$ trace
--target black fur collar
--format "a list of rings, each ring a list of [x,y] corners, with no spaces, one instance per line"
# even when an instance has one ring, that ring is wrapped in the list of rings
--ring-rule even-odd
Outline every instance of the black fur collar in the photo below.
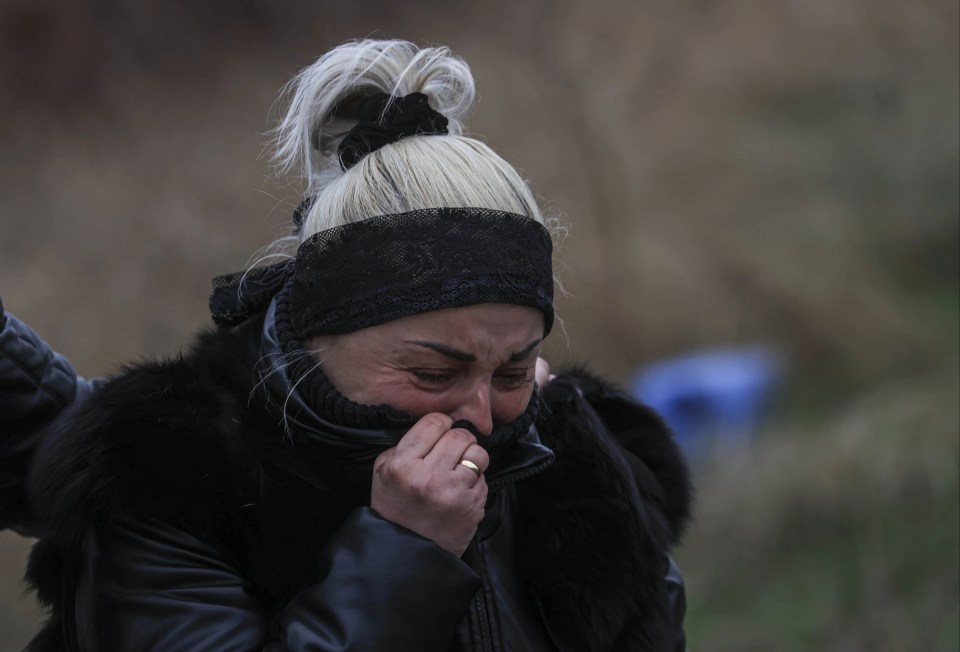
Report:
[[[518,566],[553,635],[571,650],[612,650],[649,651],[671,649],[677,628],[666,598],[667,551],[678,539],[689,516],[691,492],[686,468],[681,453],[659,417],[604,382],[582,371],[560,376],[543,392],[547,408],[539,426],[544,444],[554,449],[556,460],[553,467],[527,481],[520,498]],[[630,445],[626,452],[615,443]]]

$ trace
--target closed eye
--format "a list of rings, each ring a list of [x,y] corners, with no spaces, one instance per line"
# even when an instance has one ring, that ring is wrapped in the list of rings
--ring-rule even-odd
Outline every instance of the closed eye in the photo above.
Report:
[[[429,370],[417,370],[411,370],[411,372],[418,381],[428,384],[438,385],[446,383],[453,379],[454,373]]]
[[[528,384],[534,380],[533,366],[528,368],[520,370],[500,372],[495,375],[495,379],[509,388],[519,387]]]

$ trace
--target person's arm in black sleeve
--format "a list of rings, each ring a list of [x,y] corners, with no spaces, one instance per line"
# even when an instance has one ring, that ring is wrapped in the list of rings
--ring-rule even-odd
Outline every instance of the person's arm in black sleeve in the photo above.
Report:
[[[474,595],[480,586],[480,578],[461,559],[414,532],[385,520],[367,507],[353,513],[327,550],[321,564],[324,581],[302,592],[288,606],[282,617],[288,649],[314,652],[447,651]]]
[[[118,519],[103,533],[88,530],[82,546],[83,553],[74,606],[64,604],[67,636],[75,639],[75,648],[83,652],[139,650],[145,652],[152,650],[208,650],[248,652],[264,649],[268,630],[266,618],[234,568],[223,561],[215,549],[183,531],[155,521]]]
[[[67,359],[54,351],[28,326],[12,315],[5,313],[0,299],[0,529],[13,528],[23,533],[31,533],[35,525],[27,507],[23,485],[30,459],[45,426],[65,409],[95,389],[98,381],[89,381],[79,378]]]
[[[237,572],[223,561],[214,549],[182,531],[158,523],[119,522],[102,537],[90,534],[85,545],[86,564],[78,588],[76,609],[81,650],[181,650],[254,650],[310,652],[446,651],[480,581],[464,562],[419,535],[382,519],[367,507],[354,512],[317,556],[320,581],[292,598],[280,615],[281,638],[271,638],[269,621]]]

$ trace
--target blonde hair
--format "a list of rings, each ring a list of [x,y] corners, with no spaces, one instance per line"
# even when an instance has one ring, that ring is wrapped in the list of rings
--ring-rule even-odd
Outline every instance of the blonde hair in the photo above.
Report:
[[[531,191],[517,171],[483,142],[464,136],[463,120],[475,97],[474,81],[467,63],[443,47],[422,48],[403,40],[361,40],[344,44],[324,55],[293,78],[285,88],[290,97],[289,108],[275,129],[274,161],[280,173],[302,179],[307,195],[316,198],[302,225],[300,241],[322,230],[370,217],[420,209],[450,207],[476,207],[519,213],[544,224],[544,218]],[[336,147],[358,120],[357,110],[362,99],[379,92],[398,97],[417,92],[426,95],[430,106],[448,119],[448,135],[413,135],[373,151],[346,171],[341,169]]]

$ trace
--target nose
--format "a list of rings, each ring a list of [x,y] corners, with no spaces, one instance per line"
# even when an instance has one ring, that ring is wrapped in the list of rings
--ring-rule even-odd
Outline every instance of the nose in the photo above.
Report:
[[[473,423],[481,434],[488,435],[492,432],[493,424],[490,397],[490,385],[481,381],[473,385],[460,404],[449,416],[455,420],[467,420]]]

